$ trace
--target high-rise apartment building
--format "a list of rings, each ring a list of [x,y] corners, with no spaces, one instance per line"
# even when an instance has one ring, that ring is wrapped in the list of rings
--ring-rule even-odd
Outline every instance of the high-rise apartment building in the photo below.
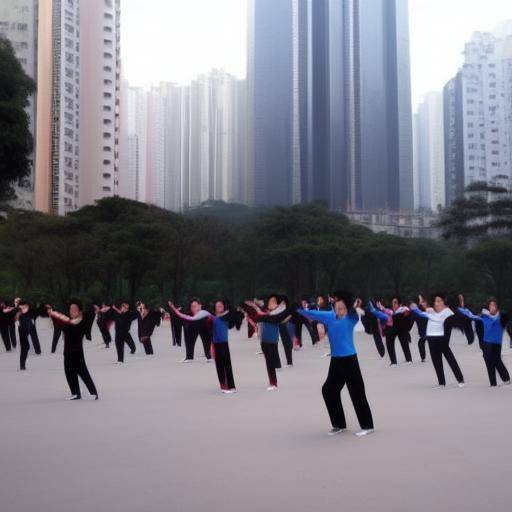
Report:
[[[444,123],[443,98],[442,93],[432,92],[425,95],[423,100],[418,107],[417,124],[415,132],[418,155],[417,167],[419,190],[419,208],[435,211],[444,206],[446,202],[445,179]]]
[[[80,184],[80,145],[80,9],[79,0],[39,0],[38,47],[36,152],[35,183],[35,208],[44,212],[65,214],[80,208],[79,188]]]
[[[120,72],[120,0],[80,0],[80,78],[80,205],[92,204],[103,197],[109,197],[118,193],[119,177],[119,165],[120,91],[121,87]]]

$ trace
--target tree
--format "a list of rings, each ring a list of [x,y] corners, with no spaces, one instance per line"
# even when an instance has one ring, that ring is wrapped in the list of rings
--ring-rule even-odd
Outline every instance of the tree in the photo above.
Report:
[[[30,122],[29,117],[25,109],[29,104],[29,98],[36,88],[35,83],[24,71],[14,52],[12,45],[6,38],[0,36],[0,201],[11,200],[15,198],[13,183],[29,175],[31,163],[30,158],[33,147],[33,141],[29,126]]]
[[[442,229],[444,239],[453,239],[461,243],[469,243],[480,240],[488,236],[500,236],[512,234],[512,195],[504,188],[481,182],[472,184],[466,188],[466,196],[456,200],[451,207],[443,212],[439,225]]]

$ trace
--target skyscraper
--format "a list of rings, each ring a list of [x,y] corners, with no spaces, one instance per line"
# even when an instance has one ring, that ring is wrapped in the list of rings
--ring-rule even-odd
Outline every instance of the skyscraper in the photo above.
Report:
[[[294,170],[294,155],[300,154],[299,137],[294,135],[294,4],[295,0],[248,0],[248,67],[247,71],[248,89],[248,114],[250,125],[249,137],[252,141],[248,149],[250,153],[249,159],[254,181],[254,204],[291,204],[296,196],[292,186],[297,183]]]
[[[466,44],[464,55],[464,64],[461,71],[462,75],[464,142],[464,175],[465,185],[479,181],[504,183],[510,187],[512,175],[512,99],[512,21],[500,25],[494,33],[475,33],[470,42]]]
[[[122,115],[121,120],[121,148],[120,159],[122,164],[119,171],[119,195],[129,199],[145,202],[147,195],[147,170],[148,112],[148,95],[144,89],[136,87],[130,87],[125,80],[122,85],[121,96]]]
[[[417,128],[418,170],[419,196],[419,207],[437,212],[439,207],[444,207],[446,202],[445,197],[445,173],[443,97],[440,92],[427,93],[418,108]]]
[[[44,212],[63,214],[76,210],[80,205],[79,190],[79,143],[80,121],[80,35],[79,0],[39,0],[37,100],[35,191],[35,208]]]
[[[456,76],[445,85],[443,93],[444,105],[444,129],[445,151],[445,185],[446,205],[449,206],[458,198],[464,195],[464,132],[463,109],[463,90],[462,75],[459,71]]]
[[[249,129],[253,139],[251,171],[254,175],[255,202],[259,204],[287,204],[300,201],[323,200],[334,209],[413,209],[412,121],[410,87],[409,40],[407,0],[273,0],[250,1],[249,20],[248,71]]]
[[[33,79],[37,79],[37,0],[3,0],[0,4],[0,35],[10,40],[17,56],[25,72]],[[15,188],[17,197],[16,206],[28,209],[33,208],[34,199],[33,195],[34,171],[32,166],[30,175],[17,184]],[[36,109],[36,99],[35,95],[31,98],[27,111],[29,118],[31,132],[35,143]]]
[[[93,203],[98,199],[118,194],[119,150],[120,74],[120,0],[80,0],[80,143],[80,206]]]

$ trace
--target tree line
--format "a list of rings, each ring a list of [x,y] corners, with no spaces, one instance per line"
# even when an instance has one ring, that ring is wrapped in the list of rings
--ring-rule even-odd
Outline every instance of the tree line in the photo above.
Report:
[[[107,198],[65,217],[58,217],[30,211],[9,210],[0,221],[0,297],[22,296],[36,302],[50,300],[63,303],[73,295],[91,302],[123,297],[133,301],[140,297],[156,305],[167,299],[182,303],[199,294],[205,302],[222,296],[234,302],[274,292],[283,293],[294,299],[339,288],[348,288],[363,296],[387,297],[396,295],[413,297],[420,291],[426,294],[440,290],[450,293],[462,292],[473,302],[479,303],[491,295],[510,305],[512,297],[512,241],[508,235],[484,237],[469,245],[447,236],[447,240],[409,239],[374,233],[349,221],[345,215],[331,212],[322,203],[262,209],[213,202],[181,215],[152,206],[120,198]]]

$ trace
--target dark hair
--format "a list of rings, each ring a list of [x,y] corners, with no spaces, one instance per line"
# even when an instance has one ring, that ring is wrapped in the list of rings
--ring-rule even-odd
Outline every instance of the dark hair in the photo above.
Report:
[[[345,305],[347,309],[353,308],[352,307],[355,301],[355,297],[353,293],[348,291],[342,290],[335,290],[332,295],[335,301],[335,302],[340,301],[344,302]]]
[[[269,303],[272,298],[275,298],[278,303],[280,302],[280,297],[278,294],[272,293],[274,294],[269,294],[264,301],[264,307],[267,308],[268,308]]]
[[[190,306],[193,302],[197,302],[197,303],[202,306],[202,303],[200,299],[196,297],[193,297],[190,301]]]
[[[438,297],[442,299],[446,304],[447,302],[447,297],[446,293],[442,292],[438,292],[431,295],[431,301],[432,305],[434,303],[436,298]]]
[[[79,310],[81,313],[83,310],[83,306],[82,302],[79,299],[73,298],[68,301],[68,306],[75,305]]]
[[[225,311],[227,311],[231,308],[230,307],[229,301],[228,301],[224,299],[218,299],[214,301],[214,307],[217,303],[221,302],[224,307]]]
[[[497,299],[493,297],[490,297],[486,302],[487,309],[492,302],[496,303],[496,304],[499,309],[499,304]]]

